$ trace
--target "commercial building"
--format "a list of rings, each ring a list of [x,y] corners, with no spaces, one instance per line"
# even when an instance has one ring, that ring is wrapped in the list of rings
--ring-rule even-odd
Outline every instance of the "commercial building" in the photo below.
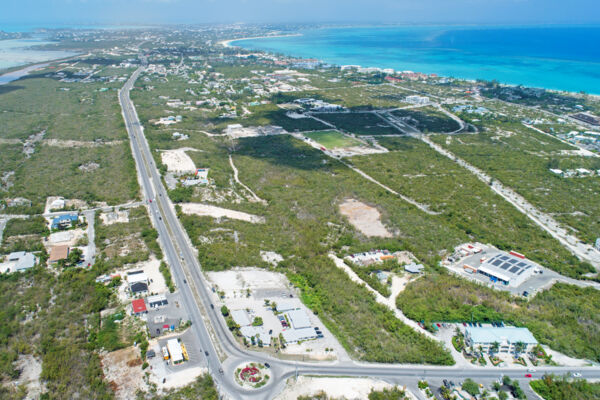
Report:
[[[276,310],[281,313],[300,308],[300,303],[298,300],[294,299],[290,300],[285,299],[277,302],[276,303]]]
[[[127,273],[127,281],[131,289],[131,286],[137,283],[144,283],[148,286],[149,280],[147,276],[144,272],[144,271],[139,270],[137,271],[132,271]]]
[[[159,308],[159,307],[167,305],[168,303],[166,296],[163,294],[159,294],[161,295],[150,296],[146,298],[149,307],[152,308]]]
[[[183,352],[181,345],[178,340],[179,339],[171,339],[167,341],[167,349],[172,363],[174,364],[178,364],[184,361],[184,357]]]
[[[522,344],[522,348],[519,352],[529,353],[538,343],[532,334],[527,328],[509,327],[467,327],[465,331],[465,344],[477,350],[481,347],[481,351],[486,352],[492,351],[494,347],[494,343],[498,343],[497,353],[515,353],[519,345],[517,344]]]
[[[248,340],[253,343],[257,344],[260,339],[260,344],[265,347],[270,346],[271,340],[271,335],[267,332],[265,330],[262,326],[257,327],[255,326],[242,326],[240,329],[240,333]]]
[[[244,310],[232,310],[231,313],[232,318],[236,324],[242,327],[251,325],[252,321],[250,319],[247,312]]]
[[[301,309],[292,310],[287,313],[290,320],[291,324],[294,329],[300,329],[304,328],[311,327],[311,323],[309,318],[305,311]]]
[[[137,299],[132,301],[132,311],[133,315],[139,316],[147,313],[148,312],[144,299]]]
[[[468,267],[472,269],[477,273],[489,277],[492,282],[499,282],[509,286],[515,287],[520,285],[526,280],[533,275],[536,269],[531,262],[525,259],[524,255],[514,252],[507,253],[500,253],[483,262],[478,268]]]
[[[132,295],[137,296],[143,296],[148,294],[148,286],[146,283],[142,282],[137,282],[130,285],[130,288]]]
[[[284,330],[282,333],[283,338],[286,343],[296,343],[300,341],[312,339],[317,338],[316,331],[310,327],[305,328],[297,329],[292,329]]]

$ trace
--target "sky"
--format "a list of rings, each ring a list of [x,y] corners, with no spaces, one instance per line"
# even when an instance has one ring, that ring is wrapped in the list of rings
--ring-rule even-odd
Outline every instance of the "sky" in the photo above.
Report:
[[[594,0],[1,0],[0,13],[0,23],[9,24],[29,23],[132,24],[221,23],[243,22],[248,23],[308,23],[312,22],[391,23],[423,24],[436,23],[483,24],[600,24],[600,0]]]

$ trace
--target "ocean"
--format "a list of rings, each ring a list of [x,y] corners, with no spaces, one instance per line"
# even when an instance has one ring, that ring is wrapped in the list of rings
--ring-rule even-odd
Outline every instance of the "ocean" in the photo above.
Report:
[[[308,58],[316,58],[326,62],[341,65],[355,64],[365,67],[393,68],[400,71],[407,70],[457,78],[493,80],[508,84],[520,84],[533,87],[600,94],[600,26],[554,26],[413,26],[330,28],[305,30],[298,36],[237,40],[230,44],[246,48]]]

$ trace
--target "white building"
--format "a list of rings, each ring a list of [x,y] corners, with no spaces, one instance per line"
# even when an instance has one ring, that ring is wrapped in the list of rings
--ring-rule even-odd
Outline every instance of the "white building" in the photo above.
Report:
[[[171,360],[173,364],[177,364],[183,362],[184,358],[182,348],[178,340],[179,339],[170,339],[167,343],[167,347],[170,357]]]
[[[405,98],[405,102],[413,104],[428,104],[430,100],[429,101],[429,97],[423,96],[414,95],[410,95]]]
[[[521,352],[528,353],[539,343],[527,328],[509,327],[467,327],[465,331],[465,341],[466,345],[471,347],[477,351],[481,346],[481,352],[490,352],[494,345],[494,343],[498,343],[498,350],[495,352],[508,354],[516,351],[516,344],[520,342],[524,345]]]
[[[311,327],[311,323],[309,318],[305,311],[301,309],[292,310],[287,313],[288,316],[294,329],[299,329],[304,328]]]
[[[296,343],[300,341],[306,340],[313,339],[317,337],[316,331],[312,328],[308,327],[309,328],[293,329],[284,330],[282,333],[283,338],[286,343]]]

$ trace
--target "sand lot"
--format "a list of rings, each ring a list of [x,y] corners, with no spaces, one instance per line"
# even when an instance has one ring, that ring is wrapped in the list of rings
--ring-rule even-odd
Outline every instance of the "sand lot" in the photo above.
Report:
[[[196,167],[193,161],[186,153],[186,151],[199,151],[192,148],[185,147],[187,148],[173,149],[175,150],[165,150],[161,152],[161,157],[162,163],[166,165],[169,172],[180,173],[192,173],[196,172]]]
[[[371,379],[359,378],[321,378],[300,376],[295,382],[293,378],[289,379],[284,390],[274,399],[279,400],[295,400],[301,396],[314,396],[323,391],[329,398],[337,398],[350,400],[359,399],[367,399],[371,389],[380,391],[386,388],[391,388],[394,386],[385,382]],[[407,392],[409,398],[414,399],[411,393]]]
[[[227,209],[210,205],[207,205],[199,203],[181,203],[182,212],[189,215],[208,216],[215,218],[223,218],[223,217],[255,223],[264,223],[265,221],[264,217],[254,215],[243,212]]]
[[[144,381],[144,372],[141,367],[142,363],[139,347],[129,347],[124,349],[119,350],[101,355],[101,362],[105,376],[105,380],[114,391],[116,399],[131,399],[136,397],[136,391],[139,389],[146,391],[148,390],[147,386]]]
[[[16,363],[16,368],[21,370],[21,374],[16,384],[25,385],[27,392],[25,399],[38,399],[43,391],[45,390],[40,380],[42,369],[41,361],[31,355],[20,355]]]
[[[129,222],[129,210],[118,210],[113,212],[101,213],[99,216],[101,220],[104,225],[110,225],[116,223],[125,223]]]
[[[380,219],[381,215],[377,209],[369,206],[355,199],[346,199],[339,207],[340,209],[340,213],[348,218],[350,223],[363,234],[369,237],[392,237],[392,235],[382,223]]]

